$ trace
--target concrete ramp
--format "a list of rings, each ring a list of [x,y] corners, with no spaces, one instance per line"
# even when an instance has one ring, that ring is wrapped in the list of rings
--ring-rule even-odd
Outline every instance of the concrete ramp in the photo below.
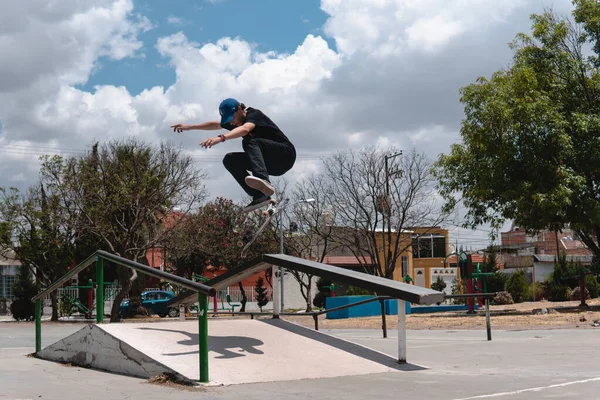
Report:
[[[105,326],[93,325],[88,325],[75,333],[43,349],[37,354],[38,358],[64,363],[71,363],[75,365],[97,369],[142,378],[149,378],[167,372],[173,374],[183,381],[188,379],[176,371],[161,363],[135,348],[135,344],[130,344],[112,335],[104,329]]]
[[[209,325],[209,377],[211,384],[225,385],[371,374],[418,368],[410,365],[398,365],[392,357],[349,342],[284,321],[270,320],[210,320]],[[199,381],[198,332],[198,321],[134,323],[91,325],[45,349],[39,354],[41,358],[58,361],[75,361],[80,365],[146,378],[165,372],[169,372],[194,381]]]

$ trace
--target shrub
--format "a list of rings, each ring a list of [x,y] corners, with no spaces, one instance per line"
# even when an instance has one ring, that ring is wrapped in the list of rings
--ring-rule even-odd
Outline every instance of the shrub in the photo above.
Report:
[[[531,286],[531,296],[532,300],[538,301],[545,297],[545,291],[544,284],[542,283],[536,282],[535,284]]]
[[[515,303],[518,303],[530,300],[530,288],[526,281],[524,271],[517,271],[510,276],[507,281],[506,285],[506,289],[511,295]]]
[[[581,300],[580,295],[580,291],[581,293],[580,287],[575,287],[571,292],[570,300]],[[590,299],[590,294],[586,287],[585,290],[585,299]]]
[[[15,298],[11,304],[10,309],[12,315],[15,320],[33,321],[35,318],[35,305],[31,300],[37,293],[36,286],[33,281],[31,272],[29,268],[25,266],[21,266],[16,279],[12,285],[12,290]]]
[[[558,302],[567,301],[570,299],[571,291],[570,287],[566,285],[558,284],[554,282],[550,282],[550,300],[554,302]]]
[[[587,275],[585,279],[585,286],[589,293],[591,299],[598,298],[600,295],[600,285],[597,280],[597,278],[593,275]]]
[[[447,285],[441,276],[438,276],[435,282],[431,284],[431,289],[434,290],[442,292],[447,286]]]
[[[318,291],[313,299],[313,305],[318,308],[325,308],[325,298],[330,296],[331,291],[330,287],[333,283],[332,281],[324,278],[319,278],[316,283]]]
[[[368,290],[361,288],[353,286],[349,286],[346,291],[346,295],[349,296],[368,295],[371,293]]]
[[[74,304],[74,300],[67,296],[62,296],[58,302],[58,309],[61,316],[71,316],[75,305]]]
[[[497,292],[497,294],[493,300],[494,304],[499,305],[513,304],[514,302],[512,297],[510,293],[506,291],[499,291],[501,292]]]
[[[451,293],[452,295],[463,294],[467,293],[468,292],[467,287],[467,280],[459,280],[455,277],[452,282]],[[464,305],[468,304],[468,299],[460,298],[456,299],[453,299],[453,303],[456,304],[460,304]]]
[[[486,284],[487,292],[489,293],[500,292],[505,291],[508,278],[507,274],[497,270],[493,276],[488,277],[484,278],[487,279]]]

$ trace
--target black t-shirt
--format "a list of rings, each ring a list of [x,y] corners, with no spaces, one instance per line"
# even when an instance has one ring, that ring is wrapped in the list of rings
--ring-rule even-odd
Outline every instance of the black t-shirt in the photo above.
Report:
[[[249,137],[264,138],[287,144],[292,145],[291,141],[288,138],[272,120],[259,110],[249,107],[246,110],[246,122],[250,122],[255,125],[254,129],[249,133]],[[229,123],[225,128],[231,131],[236,127],[230,124]]]

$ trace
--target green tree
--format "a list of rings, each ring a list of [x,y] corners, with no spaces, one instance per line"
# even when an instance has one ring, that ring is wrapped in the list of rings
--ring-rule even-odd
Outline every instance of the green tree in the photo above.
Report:
[[[498,256],[496,246],[490,245],[487,249],[484,255],[484,261],[481,270],[488,273],[493,271],[494,275],[489,277],[481,278],[486,280],[486,288],[489,293],[500,292],[505,290],[505,286],[508,278],[507,275],[500,271],[498,267],[497,262]]]
[[[195,168],[192,157],[182,155],[181,150],[169,144],[151,146],[134,138],[130,139],[110,141],[101,146],[96,142],[87,154],[65,160],[58,158],[49,160],[42,165],[42,172],[52,178],[52,183],[61,190],[61,195],[77,206],[82,222],[80,229],[99,238],[107,250],[119,256],[148,265],[147,250],[161,244],[170,230],[179,223],[179,218],[172,218],[177,208],[184,214],[199,204],[206,194],[202,182],[205,175]],[[127,268],[117,268],[120,290],[115,297],[111,313],[111,322],[119,321],[119,306],[123,297],[135,288],[130,297],[135,300],[141,291],[137,273]]]
[[[10,232],[10,236],[5,236],[1,246],[5,251],[13,251],[23,267],[35,273],[35,280],[42,287],[47,287],[65,273],[73,260],[73,254],[75,247],[74,241],[77,235],[78,216],[71,204],[63,198],[53,186],[46,181],[46,177],[42,175],[39,184],[30,187],[26,194],[22,195],[14,188],[7,190],[0,187],[0,213],[6,222],[5,227]],[[58,320],[58,310],[57,291],[50,293],[52,312],[51,320]]]
[[[511,275],[508,279],[506,285],[506,289],[511,295],[515,303],[518,303],[530,300],[531,291],[529,286],[526,280],[524,271],[520,270]]]
[[[466,208],[465,228],[487,223],[497,230],[506,219],[511,219],[529,231],[548,229],[557,231],[569,224],[596,256],[600,256],[600,249],[597,244],[600,232],[600,81],[598,56],[600,48],[600,4],[595,0],[574,0],[573,20],[555,15],[551,10],[532,16],[531,35],[519,34],[511,45],[514,52],[512,65],[461,89],[461,101],[464,105],[465,116],[461,129],[462,143],[453,145],[450,154],[440,156],[433,173],[439,181],[440,193],[445,197],[447,210],[456,206],[459,197]]]
[[[173,272],[181,276],[188,276],[201,273],[208,266],[230,269],[234,268],[246,260],[240,256],[243,246],[255,232],[257,227],[262,223],[262,216],[258,213],[242,214],[240,205],[222,197],[216,199],[201,206],[196,213],[186,215],[178,226],[171,231],[166,242],[169,264]],[[266,228],[248,251],[245,259],[251,259],[263,254],[276,251],[278,239],[272,226]],[[238,283],[242,295],[240,311],[244,311],[248,299],[241,282]]]
[[[264,280],[261,275],[256,281],[255,287],[257,304],[260,309],[261,313],[262,311],[262,307],[268,304],[269,300],[267,294],[267,290],[269,290],[265,287],[265,283]]]

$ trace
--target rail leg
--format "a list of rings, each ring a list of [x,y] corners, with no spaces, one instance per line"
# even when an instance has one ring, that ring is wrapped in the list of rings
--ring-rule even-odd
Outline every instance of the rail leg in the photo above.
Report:
[[[198,300],[199,304],[198,309],[199,337],[199,360],[200,382],[205,383],[209,382],[208,350],[208,323],[207,298],[205,295],[198,293]]]
[[[273,291],[272,289],[273,297],[273,319],[279,319],[280,307],[281,307],[280,288],[280,283],[281,276],[280,278],[279,274],[281,270],[278,266],[272,266],[272,285]]]
[[[398,298],[398,363],[406,363],[407,358],[406,355],[407,350],[406,339],[406,318],[405,301]]]
[[[381,310],[382,322],[383,338],[387,338],[387,326],[386,322],[385,305],[385,301],[384,299],[380,299]]]
[[[42,305],[42,301],[41,299],[37,299],[35,303],[35,332],[36,336],[35,339],[36,349],[36,353],[41,351],[41,325]]]
[[[492,340],[491,335],[491,324],[490,319],[489,300],[490,302],[489,298],[485,298],[486,318],[487,340],[490,341]]]

